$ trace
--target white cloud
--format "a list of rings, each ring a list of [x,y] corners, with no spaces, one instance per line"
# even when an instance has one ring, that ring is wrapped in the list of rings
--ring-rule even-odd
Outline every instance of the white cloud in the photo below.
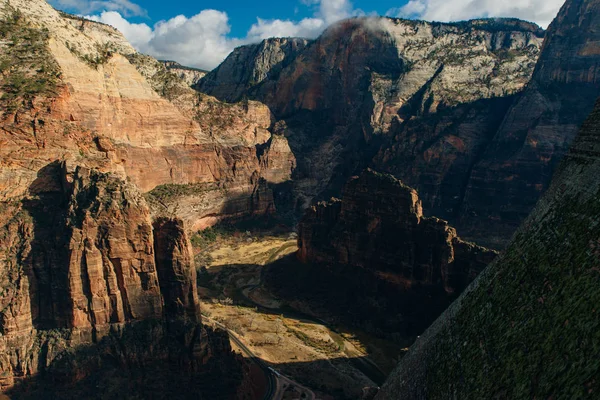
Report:
[[[310,18],[305,18],[299,21],[283,20],[280,19],[268,20],[257,18],[257,23],[251,26],[246,39],[250,42],[271,37],[286,37],[291,36],[309,38],[315,38],[321,33],[330,25],[343,19],[364,14],[361,10],[354,10],[352,3],[348,0],[300,0],[305,5],[315,7],[314,15]]]
[[[253,43],[272,37],[296,37],[315,38],[331,24],[345,18],[356,15],[365,15],[361,10],[354,10],[349,0],[300,0],[306,5],[315,7],[314,16],[297,21],[276,19],[266,20],[259,18],[251,27],[244,38],[229,38],[230,27],[227,13],[215,10],[204,10],[190,18],[180,15],[165,21],[160,21],[152,27],[146,24],[136,24],[128,22],[119,11],[105,11],[98,15],[85,16],[90,19],[111,25],[120,30],[138,51],[149,54],[157,58],[175,60],[183,64],[212,70],[236,47],[244,44]],[[81,2],[81,0],[56,0],[64,2]],[[128,0],[109,0],[113,2],[128,2]]]
[[[411,0],[404,7],[389,10],[387,15],[399,17],[441,21],[453,21],[484,17],[514,17],[529,21],[535,22],[545,29],[555,17],[565,0],[438,0]]]
[[[130,23],[117,12],[113,11],[102,12],[99,16],[85,16],[90,19],[111,25],[121,31],[124,35],[137,50],[143,53],[149,54],[159,59],[175,60],[185,65],[194,66],[207,69],[212,69],[222,61],[234,48],[243,43],[238,39],[231,39],[227,36],[230,31],[227,13],[215,10],[205,10],[190,18],[180,15],[168,20],[159,22],[152,27],[145,24],[138,24]]]
[[[317,36],[325,29],[326,24],[322,19],[316,18],[305,18],[298,22],[287,20],[264,20],[258,17],[257,23],[253,24],[249,31],[246,39],[249,42],[257,41],[272,37],[301,37],[312,38]]]
[[[194,16],[188,17],[181,15],[158,23],[153,26],[130,23],[124,16],[143,13],[143,10],[129,0],[51,0],[56,3],[80,9],[105,10],[102,14],[87,17],[113,26],[120,30],[136,49],[160,59],[172,59],[186,65],[209,69],[216,67],[235,47],[273,37],[296,37],[315,38],[333,23],[349,17],[367,15],[361,10],[355,9],[350,0],[298,0],[303,4],[314,9],[311,17],[295,21],[278,19],[268,20],[258,18],[243,38],[232,38],[229,34],[231,30],[226,12],[214,10],[204,10]],[[400,17],[442,21],[461,20],[480,17],[515,17],[536,22],[545,28],[558,12],[563,0],[410,0],[405,6],[388,11],[387,15]]]
[[[99,11],[116,11],[127,17],[132,16],[146,16],[147,14],[145,9],[129,0],[48,0],[51,4],[62,9],[74,10],[81,14],[87,14]]]

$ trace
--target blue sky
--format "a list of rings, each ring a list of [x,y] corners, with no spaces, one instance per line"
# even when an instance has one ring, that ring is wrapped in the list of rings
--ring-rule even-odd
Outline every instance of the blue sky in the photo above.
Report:
[[[180,14],[192,16],[204,9],[213,9],[227,11],[232,29],[231,34],[236,37],[242,37],[256,21],[258,17],[265,19],[294,19],[298,20],[312,16],[317,5],[306,5],[293,0],[271,1],[225,0],[181,1],[172,1],[167,8],[164,1],[156,0],[139,1],[147,11],[147,18],[132,18],[136,22],[155,22],[173,17]],[[376,1],[362,0],[353,1],[354,7],[370,12],[374,12],[383,16],[388,10],[400,7],[406,4],[409,0],[380,0]]]
[[[209,69],[215,68],[236,46],[257,42],[268,37],[296,36],[314,38],[330,25],[342,19],[357,16],[384,15],[398,17],[442,21],[452,21],[483,17],[515,17],[531,21],[546,27],[556,15],[564,0],[251,0],[178,0],[47,0],[57,8],[109,24],[120,30],[138,50],[161,59],[173,59],[186,65]]]

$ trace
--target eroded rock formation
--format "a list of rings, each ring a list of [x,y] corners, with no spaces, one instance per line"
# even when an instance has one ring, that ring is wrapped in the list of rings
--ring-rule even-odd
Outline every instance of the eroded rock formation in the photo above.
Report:
[[[281,70],[271,74],[268,67],[255,65],[255,60],[270,59],[281,52],[272,44],[238,49],[216,70],[204,78],[197,87],[222,99],[238,99],[244,96],[262,101],[269,106],[277,118],[285,119],[275,129],[287,138],[298,163],[293,191],[300,210],[308,207],[312,201],[338,195],[348,177],[370,165],[395,175],[418,190],[429,213],[458,222],[472,168],[481,159],[517,93],[523,89],[530,79],[541,48],[544,32],[536,25],[512,19],[479,20],[448,24],[381,18],[359,18],[340,22],[331,27],[319,38],[294,52],[287,54]],[[469,214],[464,220],[466,225],[483,216]],[[259,80],[250,79],[251,70],[262,76]],[[493,232],[477,232],[492,236]]]
[[[196,322],[200,317],[199,304],[197,289],[196,272],[193,257],[193,252],[182,221],[165,218],[161,218],[154,222],[154,247],[157,270],[162,293],[164,297],[165,312],[168,317],[177,317],[185,316]]]
[[[496,256],[496,252],[462,241],[446,221],[424,217],[421,202],[416,191],[391,176],[367,170],[358,177],[352,178],[343,190],[342,199],[320,204],[308,210],[299,227],[299,258],[305,263],[340,264],[364,268],[385,279],[398,283],[408,288],[418,285],[441,285],[448,293],[459,292],[485,268]]]
[[[181,219],[161,219],[152,224],[151,213],[143,197],[134,186],[111,174],[105,174],[79,167],[74,170],[53,164],[43,179],[47,179],[46,191],[2,210],[7,221],[2,232],[1,292],[0,327],[0,363],[1,389],[25,393],[41,371],[50,379],[59,379],[46,389],[60,397],[72,398],[92,390],[87,379],[112,380],[115,373],[131,374],[137,390],[143,391],[144,382],[173,375],[187,381],[210,371],[222,377],[231,372],[218,367],[224,362],[236,377],[228,393],[235,393],[243,377],[242,368],[231,352],[226,334],[202,327],[191,248]],[[158,371],[158,378],[136,373],[134,368],[147,368]],[[177,388],[166,380],[157,384],[177,392]],[[178,366],[177,372],[167,370],[173,362]],[[74,386],[60,396],[65,384]],[[106,388],[107,394],[116,388]]]
[[[187,226],[202,227],[207,220],[215,221],[227,216],[223,208],[230,198],[253,198],[264,175],[274,176],[259,157],[255,146],[263,146],[263,154],[269,153],[273,117],[267,107],[255,101],[235,105],[222,103],[211,97],[197,94],[163,64],[149,57],[137,54],[118,32],[110,27],[59,13],[42,0],[30,1],[15,0],[1,9],[6,37],[23,45],[19,47],[2,42],[0,56],[13,64],[9,74],[2,79],[5,89],[24,73],[28,79],[22,88],[4,97],[2,123],[4,128],[1,148],[0,199],[7,200],[24,196],[40,169],[54,160],[68,160],[72,163],[105,172],[113,172],[131,180],[141,191],[147,192],[164,185],[192,186],[196,185],[217,188],[209,193],[211,207],[179,208]],[[35,84],[37,78],[29,73],[40,64],[44,65],[44,86]],[[280,169],[275,174],[278,181],[291,179],[292,167],[286,171]],[[259,209],[235,208],[235,216],[258,213]],[[14,58],[14,51],[35,53],[36,57]],[[27,44],[30,37],[37,38],[35,52]],[[163,214],[165,206],[151,210],[156,215]],[[237,201],[243,208],[254,203],[250,201]],[[269,155],[273,161],[281,151]],[[283,159],[287,160],[294,155],[284,154]]]
[[[208,72],[204,70],[184,66],[174,61],[162,61],[168,70],[174,73],[186,84],[191,87],[197,84]]]
[[[477,275],[497,256],[496,252],[461,240],[454,229],[446,221],[424,216],[421,202],[415,190],[403,184],[393,176],[366,170],[360,176],[352,178],[344,187],[342,198],[320,203],[308,209],[299,226],[299,262],[285,260],[270,267],[266,277],[267,283],[283,298],[303,309],[321,316],[343,320],[375,334],[392,338],[400,342],[410,341],[424,330]]]

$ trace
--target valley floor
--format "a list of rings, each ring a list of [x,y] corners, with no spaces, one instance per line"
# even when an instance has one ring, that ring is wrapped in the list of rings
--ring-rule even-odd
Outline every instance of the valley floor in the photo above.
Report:
[[[193,240],[196,247],[196,265],[203,265],[199,271],[198,279],[205,323],[226,327],[234,338],[231,343],[246,357],[255,357],[273,370],[278,384],[274,399],[346,399],[362,398],[364,388],[379,386],[385,377],[393,368],[404,350],[395,344],[350,329],[330,326],[327,322],[307,313],[302,305],[294,304],[295,308],[275,297],[262,286],[263,271],[274,261],[293,254],[297,249],[296,234],[285,232],[236,232]],[[237,341],[246,349],[241,349]]]

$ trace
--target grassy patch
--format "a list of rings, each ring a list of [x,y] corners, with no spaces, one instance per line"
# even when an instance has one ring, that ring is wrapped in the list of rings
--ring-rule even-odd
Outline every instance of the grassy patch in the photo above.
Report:
[[[212,189],[212,186],[202,183],[196,184],[167,184],[158,186],[146,194],[146,198],[149,200],[156,200],[162,203],[167,203],[181,197],[197,195],[203,194]]]

